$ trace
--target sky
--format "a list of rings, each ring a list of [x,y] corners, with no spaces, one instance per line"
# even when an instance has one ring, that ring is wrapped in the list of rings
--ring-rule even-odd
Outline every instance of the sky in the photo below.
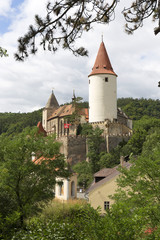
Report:
[[[29,25],[34,23],[34,15],[38,14],[45,17],[46,11],[46,6],[47,0],[0,0],[0,46],[8,50],[9,57],[4,57],[0,58],[0,112],[31,112],[44,107],[53,89],[59,104],[71,101],[74,88],[76,96],[82,97],[84,101],[88,101],[88,77],[93,67],[103,34],[103,40],[105,45],[113,68],[118,76],[117,81],[117,98],[123,97],[160,99],[160,88],[157,87],[160,80],[160,35],[154,36],[153,29],[157,25],[147,18],[143,26],[132,35],[127,35],[124,30],[124,20],[121,12],[128,1],[126,0],[119,4],[116,10],[116,18],[108,25],[95,24],[91,31],[83,34],[81,38],[77,42],[77,46],[84,46],[89,52],[89,57],[75,57],[71,52],[62,49],[58,50],[55,54],[50,52],[44,51],[39,48],[39,52],[35,56],[31,56],[24,62],[18,62],[13,58],[17,48],[17,39],[22,36],[27,32]]]

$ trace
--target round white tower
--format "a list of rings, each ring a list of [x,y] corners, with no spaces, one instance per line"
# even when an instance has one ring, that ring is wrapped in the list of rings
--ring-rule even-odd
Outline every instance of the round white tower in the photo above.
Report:
[[[102,42],[99,49],[93,69],[89,76],[89,122],[95,122],[106,121],[104,120],[108,119],[113,122],[113,119],[117,119],[117,79],[116,81],[117,76],[113,70],[112,66],[109,59],[104,43]]]

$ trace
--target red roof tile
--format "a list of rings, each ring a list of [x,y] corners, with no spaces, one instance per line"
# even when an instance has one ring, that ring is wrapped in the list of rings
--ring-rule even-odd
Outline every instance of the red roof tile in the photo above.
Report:
[[[75,110],[75,107],[71,104],[69,105],[64,105],[55,110],[49,118],[48,120],[54,119],[54,118],[58,117],[62,117],[72,115]],[[81,109],[80,110],[80,115],[85,115],[86,117],[86,121],[89,121],[87,120],[88,118],[88,109],[83,108]]]
[[[43,127],[41,122],[39,121],[37,125],[38,129],[38,133],[43,133],[45,137],[47,134]]]
[[[97,74],[107,74],[105,73],[117,76],[113,69],[108,56],[105,46],[102,40],[102,43],[100,45],[96,59],[95,63],[93,67],[92,71],[89,76]]]

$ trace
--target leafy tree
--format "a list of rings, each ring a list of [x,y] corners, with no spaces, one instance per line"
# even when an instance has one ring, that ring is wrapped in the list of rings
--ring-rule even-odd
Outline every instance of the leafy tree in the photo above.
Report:
[[[82,188],[86,189],[92,181],[93,180],[93,176],[91,170],[91,166],[89,162],[85,161],[78,163],[77,164],[73,166],[73,170],[77,173],[78,173],[78,186],[82,187]]]
[[[87,157],[88,156],[91,167],[92,174],[94,174],[96,172],[100,169],[99,166],[100,155],[102,151],[102,145],[104,142],[104,138],[102,136],[103,130],[98,127],[94,128],[93,128],[91,132],[89,127],[89,129],[87,137],[88,151]]]
[[[101,152],[100,156],[99,165],[100,169],[105,168],[110,168],[114,167],[114,166],[119,164],[120,160],[120,158],[123,147],[125,147],[126,143],[125,141],[122,141],[116,148],[112,149],[110,153],[102,152]]]
[[[115,10],[119,0],[113,0],[110,2],[101,0],[97,1],[91,0],[83,0],[79,1],[75,0],[57,0],[55,1],[50,1],[47,5],[47,16],[43,19],[37,15],[35,17],[35,26],[31,25],[28,32],[24,36],[19,38],[18,43],[18,51],[15,55],[16,60],[20,60],[22,61],[30,55],[28,54],[35,54],[37,51],[36,43],[35,42],[38,35],[41,37],[40,45],[42,45],[44,50],[47,48],[50,51],[56,52],[60,45],[64,49],[68,49],[72,51],[74,55],[79,55],[83,56],[88,54],[87,50],[84,49],[84,47],[75,48],[75,41],[82,36],[83,32],[87,32],[90,31],[94,23],[107,24],[115,18]],[[158,34],[160,31],[160,0],[134,0],[128,8],[124,8],[123,13],[125,19],[127,23],[125,27],[127,33],[133,33],[137,29],[143,25],[143,20],[152,16],[154,20],[158,22],[158,27],[154,29],[155,34]]]
[[[80,116],[81,118],[80,111],[81,107],[80,104],[82,100],[82,98],[80,97],[74,97],[72,103],[72,104],[74,108],[74,113],[73,111],[72,115],[66,117],[66,118],[69,122],[74,124],[78,126],[78,125],[80,122]]]
[[[137,160],[132,162],[130,169],[122,168],[120,170],[122,174],[118,180],[118,184],[119,188],[117,192],[113,198],[115,202],[113,206],[107,216],[106,222],[111,224],[111,228],[112,234],[116,236],[116,237],[112,239],[121,239],[121,235],[125,239],[140,239],[158,239],[160,231],[160,200],[159,196],[160,176],[160,152],[159,135],[159,131],[156,131],[149,136],[148,134],[141,156]],[[151,229],[151,235],[146,235],[146,229]],[[112,226],[114,221],[114,227]]]
[[[32,130],[28,128],[20,134],[12,137],[6,137],[5,140],[3,135],[0,136],[0,175],[0,213],[4,227],[11,221],[11,225],[15,224],[21,226],[23,226],[25,218],[37,212],[41,201],[47,201],[54,197],[53,191],[56,180],[56,176],[68,177],[69,175],[68,170],[65,169],[65,165],[64,156],[59,153],[60,144],[54,141],[54,137],[44,137],[37,133],[37,128]],[[36,160],[32,161],[33,152],[36,154]],[[1,228],[0,232],[7,235],[8,232],[4,233],[5,228]]]
[[[0,113],[0,134],[5,133],[7,134],[5,135],[9,135],[22,132],[25,127],[31,127],[37,125],[37,123],[41,120],[42,116],[42,109],[29,113]]]
[[[3,56],[7,57],[7,55],[8,57],[7,50],[1,47],[0,48],[0,57],[4,57]]]
[[[137,129],[127,143],[122,149],[121,152],[123,155],[130,155],[131,153],[135,155],[138,155],[142,152],[142,148],[144,143],[146,139],[147,133],[146,131],[140,128],[141,129]]]
[[[125,98],[121,98],[117,100],[118,107],[122,108],[122,109],[131,119],[136,120],[140,120],[143,116],[147,116],[156,118],[160,118],[159,114],[160,110],[160,100],[156,99],[158,100],[139,98],[141,99]]]
[[[77,204],[71,207],[66,213],[63,206],[62,216],[59,216],[57,220],[54,220],[52,216],[44,220],[40,219],[32,221],[27,227],[26,229],[20,231],[13,236],[12,240],[16,240],[25,239],[30,240],[43,239],[48,240],[53,239],[60,240],[58,239],[73,240],[93,240],[91,239],[97,240],[101,239],[104,240],[102,227],[103,227],[102,223],[102,219],[98,212],[94,209],[88,204],[79,205]]]
[[[141,129],[145,130],[145,131],[149,132],[150,129],[155,128],[159,128],[160,126],[160,119],[157,119],[153,117],[145,116],[143,117],[139,120],[134,122],[134,130]]]

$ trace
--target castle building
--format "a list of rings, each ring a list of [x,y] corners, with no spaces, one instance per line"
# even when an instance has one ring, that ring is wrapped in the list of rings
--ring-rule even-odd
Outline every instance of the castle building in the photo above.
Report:
[[[117,76],[113,69],[109,58],[103,40],[100,45],[96,59],[92,70],[89,76],[89,109],[85,108],[79,109],[78,116],[79,114],[79,119],[78,124],[76,121],[71,123],[69,120],[71,116],[75,113],[76,109],[75,102],[75,95],[73,95],[72,104],[60,106],[59,105],[53,91],[52,92],[46,105],[43,110],[42,121],[42,125],[47,134],[55,134],[58,141],[62,142],[61,152],[66,156],[66,160],[72,165],[78,162],[86,159],[86,154],[87,150],[86,141],[85,137],[78,134],[78,128],[83,124],[89,122],[94,127],[98,127],[103,130],[103,136],[106,141],[105,150],[108,152],[113,148],[117,146],[123,140],[127,141],[132,133],[132,121],[123,113],[121,109],[117,109]]]

